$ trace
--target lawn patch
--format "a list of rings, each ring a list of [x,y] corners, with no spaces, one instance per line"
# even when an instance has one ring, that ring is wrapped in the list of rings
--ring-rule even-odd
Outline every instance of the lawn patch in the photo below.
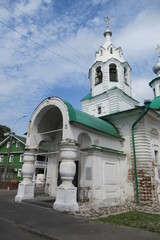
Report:
[[[139,211],[128,211],[130,212],[120,213],[122,214],[111,215],[107,217],[96,219],[99,221],[105,223],[109,223],[119,225],[129,226],[132,227],[146,230],[154,232],[160,233],[160,215],[158,214],[147,213]]]

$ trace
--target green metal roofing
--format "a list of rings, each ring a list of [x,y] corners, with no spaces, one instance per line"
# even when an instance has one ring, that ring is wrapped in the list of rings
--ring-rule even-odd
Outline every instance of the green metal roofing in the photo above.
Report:
[[[159,96],[155,98],[154,98],[150,104],[150,108],[156,109],[160,109],[160,96]]]
[[[97,95],[93,97],[91,93],[90,93],[84,97],[81,101],[89,100],[90,99],[95,98],[101,95],[106,94],[109,92],[116,90],[116,89],[122,91],[120,92],[124,92],[122,93],[127,96],[129,98],[137,102],[138,104],[138,101],[134,99],[130,96],[128,95],[119,88],[117,86],[113,86],[113,87],[107,90],[107,91]]]
[[[153,79],[149,84],[150,88],[152,84],[152,83],[158,80],[160,80],[160,77],[157,77]]]
[[[75,122],[91,128],[107,134],[111,135],[115,137],[120,138],[120,136],[118,130],[113,125],[106,121],[90,115],[79,110],[73,108],[71,104],[66,101],[64,101],[64,102],[68,109],[69,113],[69,121],[71,122]]]
[[[90,93],[86,95],[81,101],[87,100],[92,98],[92,97],[91,93]]]
[[[101,147],[103,146],[92,145],[92,147],[88,148],[81,149],[81,151],[87,151],[92,150],[90,151],[95,150],[103,152],[116,153],[114,154],[127,155],[123,153],[125,152],[117,150],[109,148]]]

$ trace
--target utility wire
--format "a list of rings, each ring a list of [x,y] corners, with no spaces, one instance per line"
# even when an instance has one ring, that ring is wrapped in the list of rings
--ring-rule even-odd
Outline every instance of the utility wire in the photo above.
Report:
[[[47,51],[59,57],[60,58],[61,58],[66,61],[72,64],[77,66],[82,69],[86,71],[88,71],[88,70],[80,65],[75,63],[68,59],[64,57],[50,49],[49,49],[43,45],[32,39],[27,37],[25,34],[23,34],[20,32],[16,30],[7,24],[0,20],[0,23],[5,26],[9,28],[25,38],[30,41],[42,48],[43,48]]]
[[[71,49],[75,52],[79,54],[78,55],[72,52],[68,49],[63,46],[55,40],[54,40],[58,45],[66,50],[75,56],[79,58],[81,55],[81,59],[83,59],[83,61],[92,62],[91,60],[87,58],[87,57],[77,50],[62,40],[60,38],[59,41],[63,43],[65,45]],[[34,19],[32,18],[27,14],[20,9],[10,2],[8,0],[8,3],[24,15],[28,18],[32,20],[33,24],[34,23]],[[47,37],[51,38],[52,36],[57,37],[56,35],[52,33],[46,28],[40,24],[37,25],[42,28],[50,34],[50,35],[47,36]],[[39,30],[35,27],[34,26],[34,25],[29,23],[25,21],[25,23],[29,24],[30,25],[35,29],[41,33],[45,36],[46,36],[44,33]],[[1,6],[5,8],[13,14],[14,16],[14,13],[10,11],[7,7],[4,7],[2,4]],[[20,17],[16,15],[16,17],[20,18]],[[23,21],[22,19],[21,21]],[[52,39],[53,41],[53,38]]]
[[[9,9],[5,6],[4,7],[1,3],[0,5],[7,10],[16,17],[20,19],[21,21],[21,22],[25,23],[29,25],[37,31],[42,34],[46,37],[49,38],[47,37],[51,38],[52,37],[48,35],[48,36],[45,34],[32,24],[26,21],[21,19],[19,16],[14,13]],[[72,52],[68,49],[66,48],[55,40],[51,39],[55,42],[56,42],[57,46],[58,45],[73,55],[79,58],[80,57],[76,54]],[[85,58],[85,60],[82,58],[81,57],[82,60],[87,62]]]
[[[145,99],[144,99],[134,90],[133,90],[132,86],[131,89],[141,100],[145,101]]]

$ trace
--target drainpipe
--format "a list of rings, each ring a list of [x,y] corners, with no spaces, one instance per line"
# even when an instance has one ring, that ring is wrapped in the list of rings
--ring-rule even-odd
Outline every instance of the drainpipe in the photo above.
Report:
[[[146,100],[148,101],[145,101],[145,107],[144,111],[140,114],[133,124],[132,127],[132,142],[133,146],[134,162],[135,178],[136,187],[137,203],[138,205],[139,203],[139,198],[138,183],[137,173],[136,158],[135,144],[134,137],[134,128],[141,119],[146,115],[150,108],[150,100]]]

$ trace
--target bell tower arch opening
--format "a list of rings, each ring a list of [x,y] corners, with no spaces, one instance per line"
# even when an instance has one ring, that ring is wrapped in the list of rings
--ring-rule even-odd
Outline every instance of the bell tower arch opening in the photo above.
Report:
[[[117,65],[112,63],[109,65],[109,78],[111,82],[118,82],[117,71]]]
[[[101,66],[99,66],[96,68],[95,79],[95,85],[97,85],[101,83],[102,83],[103,74],[101,68]]]

